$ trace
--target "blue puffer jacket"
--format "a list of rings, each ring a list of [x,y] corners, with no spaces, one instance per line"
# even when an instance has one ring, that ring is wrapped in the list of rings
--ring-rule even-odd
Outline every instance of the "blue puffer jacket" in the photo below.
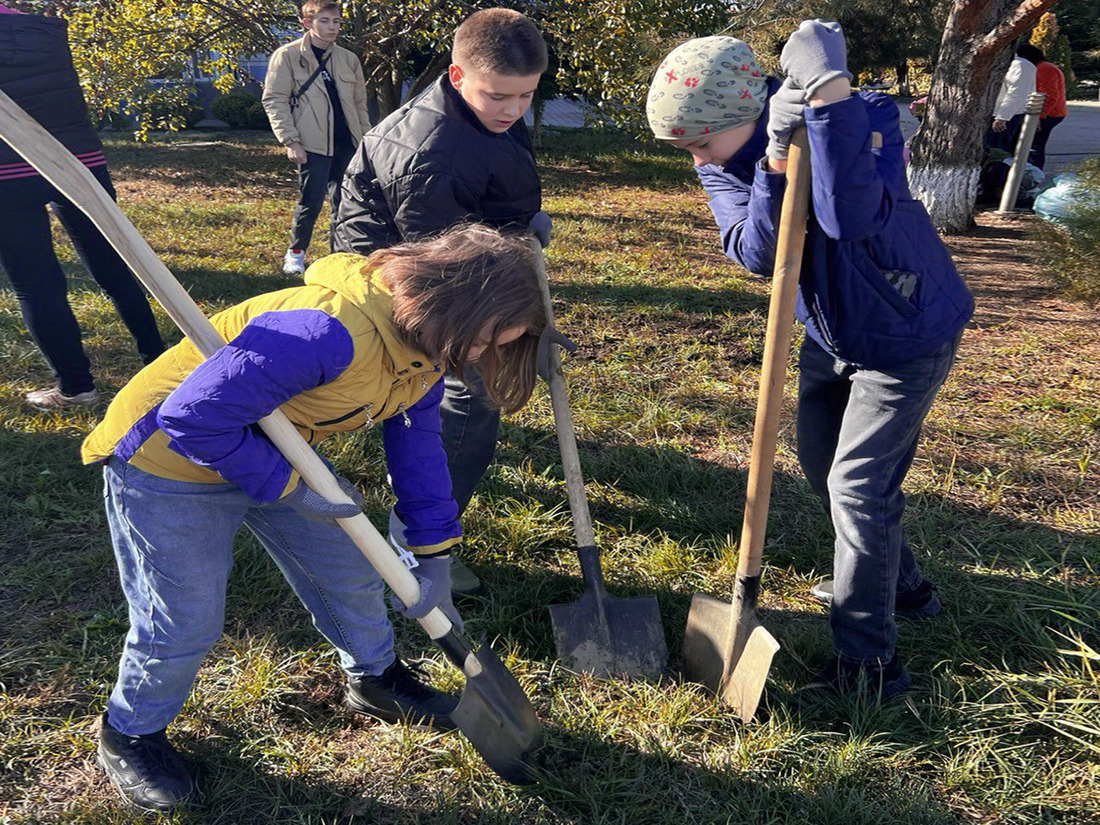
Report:
[[[805,110],[812,166],[812,201],[796,311],[812,339],[837,357],[863,368],[888,369],[929,353],[959,334],[973,312],[973,300],[923,207],[907,190],[898,111],[892,99],[880,93],[861,93],[841,101]],[[726,254],[753,273],[772,275],[785,176],[766,171],[766,109],[750,141],[723,167],[697,167],[721,233]],[[872,148],[872,131],[882,134],[882,148]],[[780,84],[772,78],[768,86],[771,95]]]

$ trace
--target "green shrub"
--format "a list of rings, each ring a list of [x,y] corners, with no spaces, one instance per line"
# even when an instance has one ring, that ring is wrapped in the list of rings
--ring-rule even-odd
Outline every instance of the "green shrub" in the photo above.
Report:
[[[1100,158],[1084,162],[1077,170],[1080,196],[1076,200],[1068,215],[1059,224],[1039,223],[1036,234],[1040,242],[1040,258],[1050,276],[1061,286],[1069,296],[1093,304],[1100,304]]]
[[[238,92],[234,92],[216,98],[211,105],[211,112],[214,117],[224,121],[231,129],[264,129],[268,128],[266,116],[259,101],[250,95]]]
[[[266,130],[270,129],[270,126],[266,111],[260,101],[253,101],[253,103],[246,111],[246,120],[247,124],[245,128],[251,129]]]

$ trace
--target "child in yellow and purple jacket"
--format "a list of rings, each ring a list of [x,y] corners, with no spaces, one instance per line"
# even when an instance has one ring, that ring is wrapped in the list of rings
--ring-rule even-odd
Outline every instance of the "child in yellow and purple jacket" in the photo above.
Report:
[[[340,253],[320,260],[306,271],[304,285],[258,296],[213,316],[213,323],[228,343],[206,361],[187,340],[167,351],[123,388],[82,448],[85,463],[103,463],[107,516],[131,624],[102,726],[98,760],[125,799],[143,809],[163,811],[192,802],[197,792],[188,766],[165,738],[165,727],[179,714],[203,658],[221,634],[234,536],[243,524],[265,547],[338,655],[348,680],[347,705],[391,722],[412,716],[445,729],[456,700],[425,685],[396,657],[379,575],[333,519],[358,514],[358,505],[336,505],[311,492],[255,424],[280,408],[309,443],[317,444],[330,434],[380,426],[396,504],[421,587],[420,602],[394,607],[416,619],[438,606],[461,628],[451,600],[450,551],[462,538],[441,438],[440,408],[445,370],[459,376],[476,364],[491,398],[506,412],[522,408],[535,386],[538,340],[546,324],[530,241],[526,236],[506,237],[488,227],[464,226],[429,241],[405,244],[364,256]]]

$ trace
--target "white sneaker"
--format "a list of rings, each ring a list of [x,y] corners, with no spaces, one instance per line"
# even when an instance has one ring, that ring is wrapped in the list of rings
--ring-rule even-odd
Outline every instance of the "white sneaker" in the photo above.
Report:
[[[32,406],[42,409],[70,406],[88,406],[94,404],[99,396],[95,389],[70,396],[63,394],[58,386],[53,386],[28,393],[25,400]]]
[[[284,257],[283,264],[283,273],[289,275],[299,275],[303,273],[305,269],[305,250],[300,250],[288,249]]]

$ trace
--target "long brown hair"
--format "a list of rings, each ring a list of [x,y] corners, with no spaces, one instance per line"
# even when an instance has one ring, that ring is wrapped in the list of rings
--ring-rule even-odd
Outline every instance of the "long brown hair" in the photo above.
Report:
[[[469,352],[481,342],[483,329],[491,329],[490,342],[506,329],[523,326],[528,331],[518,339],[502,346],[491,344],[477,363],[488,397],[505,412],[515,412],[527,404],[535,384],[538,340],[547,323],[534,262],[532,242],[528,236],[508,236],[480,224],[458,225],[430,240],[399,245],[371,253],[369,263],[381,269],[381,278],[393,295],[393,323],[398,332],[410,346],[422,351],[462,381],[466,379]]]

